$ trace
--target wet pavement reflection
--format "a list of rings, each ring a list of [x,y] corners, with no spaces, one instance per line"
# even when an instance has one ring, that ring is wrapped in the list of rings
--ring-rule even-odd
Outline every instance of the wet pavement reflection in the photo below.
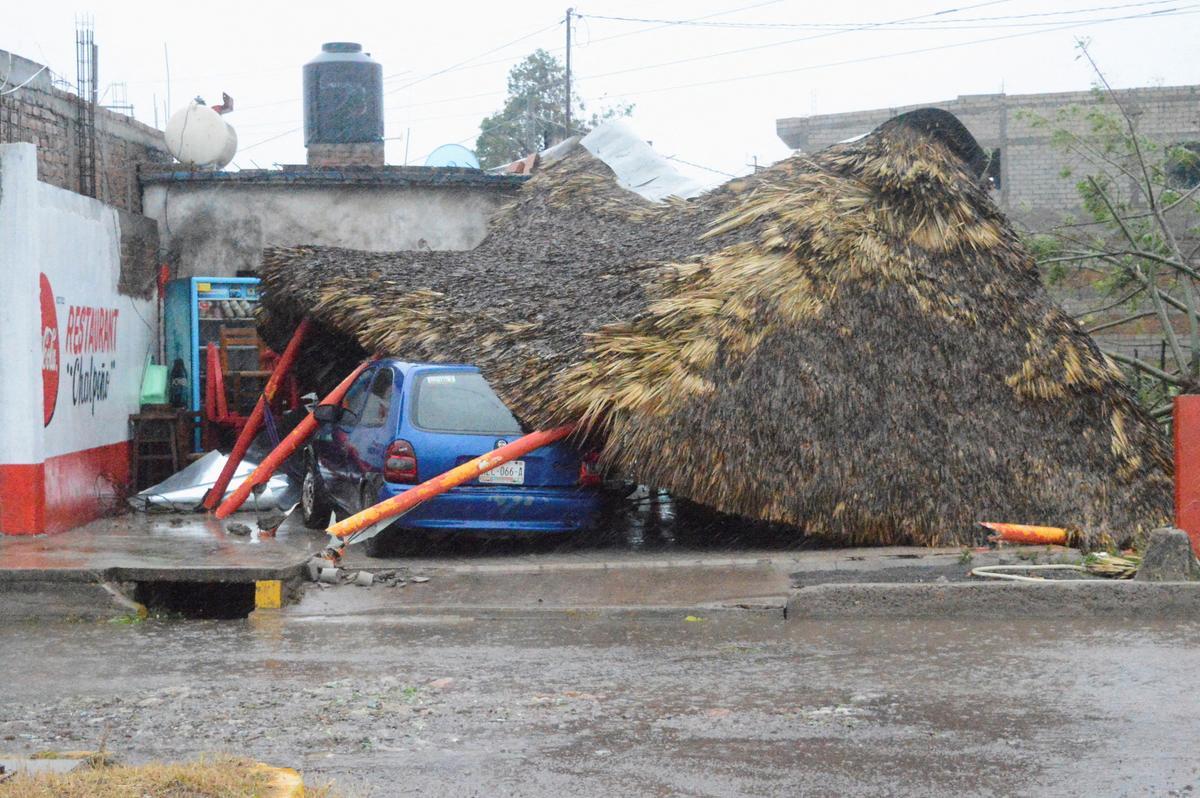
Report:
[[[0,666],[9,676],[0,714],[0,738],[18,750],[94,747],[103,735],[110,749],[131,759],[188,757],[203,751],[232,751],[302,769],[311,783],[330,780],[349,795],[606,795],[1161,795],[1198,786],[1194,744],[1200,735],[1200,623],[1132,622],[1114,618],[1082,622],[860,621],[786,624],[756,616],[621,618],[553,613],[530,619],[486,618],[469,614],[325,616],[301,605],[278,613],[256,612],[244,621],[148,621],[136,624],[51,624],[0,628]]]

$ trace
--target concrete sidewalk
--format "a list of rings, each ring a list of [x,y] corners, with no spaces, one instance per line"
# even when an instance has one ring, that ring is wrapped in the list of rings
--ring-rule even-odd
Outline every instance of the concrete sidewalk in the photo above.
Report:
[[[0,583],[31,581],[66,582],[132,581],[251,582],[270,579],[288,579],[299,576],[306,560],[323,546],[324,536],[304,529],[302,525],[285,525],[274,538],[259,536],[253,514],[237,515],[223,522],[204,514],[131,514],[98,520],[82,527],[55,535],[23,536],[0,536]],[[243,523],[253,531],[249,536],[237,536],[226,531],[231,523]]]
[[[176,612],[175,604],[260,607],[255,588],[271,582],[277,601],[304,599],[295,611],[314,616],[457,614],[498,616],[574,612],[644,615],[745,612],[797,619],[807,618],[1060,615],[1081,614],[1193,615],[1200,610],[1200,583],[1141,585],[1108,581],[1023,585],[979,580],[968,573],[979,565],[1078,561],[1079,552],[1053,547],[996,550],[896,547],[841,549],[788,548],[777,541],[680,539],[633,547],[610,535],[480,540],[462,536],[409,548],[416,556],[369,559],[358,545],[348,548],[341,564],[346,577],[365,570],[378,576],[371,587],[307,583],[306,562],[326,545],[325,533],[306,529],[294,515],[272,537],[259,534],[252,514],[220,522],[202,514],[130,514],[50,537],[0,538],[0,618],[15,620],[61,617],[102,618],[145,610],[132,600]],[[239,536],[227,531],[234,522],[251,528],[251,535]]]
[[[230,595],[248,592],[250,607],[254,606],[256,583],[275,582],[277,597],[286,594],[285,583],[298,584],[306,561],[323,543],[323,537],[300,527],[295,531],[282,530],[277,538],[259,537],[253,516],[235,517],[223,523],[201,514],[132,514],[95,521],[83,527],[51,536],[0,536],[0,619],[14,622],[60,618],[105,619],[146,612],[135,596],[142,590],[172,585],[193,589],[200,600],[227,601]],[[254,530],[247,537],[230,534],[226,528],[237,521]]]

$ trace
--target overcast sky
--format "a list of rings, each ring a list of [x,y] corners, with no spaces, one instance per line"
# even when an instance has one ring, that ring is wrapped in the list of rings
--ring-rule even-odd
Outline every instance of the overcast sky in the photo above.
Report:
[[[636,104],[631,124],[661,152],[716,171],[684,170],[709,182],[789,154],[775,134],[776,118],[935,102],[965,94],[1086,90],[1094,79],[1087,65],[1076,58],[1074,39],[1089,36],[1093,54],[1116,86],[1200,84],[1200,1],[1028,0],[821,3],[780,0],[578,0],[573,59],[579,93],[591,109],[622,101]],[[301,107],[301,67],[328,40],[358,41],[383,65],[388,163],[420,163],[438,145],[455,141],[473,148],[480,120],[503,105],[507,69],[538,46],[563,55],[565,0],[512,2],[294,2],[209,0],[202,3],[39,0],[6,6],[0,48],[46,64],[74,83],[75,16],[91,14],[100,55],[100,88],[124,81],[138,120],[163,125],[167,91],[164,45],[170,57],[170,99],[175,110],[194,95],[218,104],[222,90],[235,97],[236,111],[230,118],[241,144],[234,163],[242,168],[304,162]],[[648,20],[694,20],[689,25],[601,18],[626,17]]]

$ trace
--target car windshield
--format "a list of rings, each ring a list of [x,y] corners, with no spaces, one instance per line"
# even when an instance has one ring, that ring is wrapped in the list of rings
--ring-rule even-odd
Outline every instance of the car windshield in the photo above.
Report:
[[[463,433],[488,433],[509,434],[522,432],[520,424],[478,372],[438,372],[422,375],[418,382],[415,397],[413,420],[416,426],[427,430]]]

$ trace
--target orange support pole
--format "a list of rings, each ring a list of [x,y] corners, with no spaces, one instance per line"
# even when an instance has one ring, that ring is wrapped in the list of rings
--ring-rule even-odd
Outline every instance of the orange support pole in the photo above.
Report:
[[[575,425],[566,425],[545,431],[536,431],[449,470],[398,495],[372,506],[329,527],[327,531],[330,535],[344,540],[358,532],[385,521],[390,521],[429,499],[447,491],[503,464],[563,438],[575,431]]]
[[[301,423],[286,436],[281,442],[215,511],[215,518],[224,519],[237,510],[245,501],[253,488],[266,482],[279,466],[299,448],[317,429],[318,424],[311,411]],[[319,404],[335,404],[340,402],[354,381],[368,366],[370,362],[363,362],[358,366],[322,400]]]
[[[1179,395],[1174,398],[1173,411],[1173,426],[1175,473],[1175,489],[1174,496],[1175,526],[1188,534],[1194,552],[1200,557],[1200,395]]]
[[[1016,524],[981,522],[981,526],[996,531],[998,539],[1005,542],[1038,545],[1069,545],[1070,534],[1065,528]]]
[[[203,510],[212,511],[224,495],[226,489],[236,469],[262,425],[267,407],[274,399],[280,384],[291,368],[299,352],[299,348],[311,325],[309,318],[305,316],[297,327],[270,376],[246,424],[241,431],[229,456],[218,478],[211,489],[207,492],[202,502]]]

